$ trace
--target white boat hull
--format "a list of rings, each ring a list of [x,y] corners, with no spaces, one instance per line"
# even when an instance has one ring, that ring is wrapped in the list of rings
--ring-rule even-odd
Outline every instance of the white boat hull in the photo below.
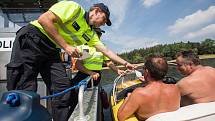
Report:
[[[215,121],[215,102],[211,102],[209,103],[202,103],[190,105],[183,107],[182,107],[175,111],[171,112],[161,113],[153,116],[147,119],[146,121]]]

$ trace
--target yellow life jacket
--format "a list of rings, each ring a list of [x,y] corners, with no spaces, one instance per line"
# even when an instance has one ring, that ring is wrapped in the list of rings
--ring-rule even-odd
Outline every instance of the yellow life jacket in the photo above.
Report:
[[[90,47],[87,45],[82,45],[77,47],[81,52],[85,51],[90,53],[89,54],[91,55],[91,57],[83,60],[83,63],[84,67],[90,70],[101,70],[102,68],[103,62],[108,60],[110,59],[102,54],[104,53],[98,52],[97,52],[95,47]]]

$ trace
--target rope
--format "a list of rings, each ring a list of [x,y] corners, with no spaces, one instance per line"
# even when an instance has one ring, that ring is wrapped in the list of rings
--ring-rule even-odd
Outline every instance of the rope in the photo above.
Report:
[[[89,78],[85,79],[79,82],[78,85],[76,85],[72,87],[69,88],[57,93],[51,95],[45,96],[44,96],[40,98],[41,100],[55,97],[63,95],[71,90],[81,86],[82,85],[88,86],[87,85],[87,81],[85,81]]]

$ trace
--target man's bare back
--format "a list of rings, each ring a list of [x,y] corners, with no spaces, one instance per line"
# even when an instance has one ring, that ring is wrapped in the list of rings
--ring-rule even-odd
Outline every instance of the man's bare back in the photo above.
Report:
[[[136,112],[136,116],[141,120],[144,120],[154,115],[159,113],[173,111],[177,110],[180,106],[180,93],[178,88],[173,84],[165,84],[162,82],[152,82],[145,87],[137,88],[132,94],[135,99],[133,103],[135,105],[139,105],[139,107]]]
[[[197,69],[192,73],[188,76],[179,81],[177,84],[181,92],[182,97],[183,95],[183,99],[184,101],[182,103],[183,106],[195,103],[199,103],[215,101],[215,69],[211,67],[207,66],[202,66],[200,65],[196,67]]]

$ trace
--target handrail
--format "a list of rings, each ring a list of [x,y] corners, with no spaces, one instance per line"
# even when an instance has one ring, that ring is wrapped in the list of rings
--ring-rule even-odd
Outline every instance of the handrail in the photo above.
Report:
[[[117,82],[119,81],[122,76],[123,75],[119,75],[114,81],[114,83],[112,93],[114,105],[116,105],[116,99],[115,95],[116,87]]]
[[[121,85],[123,85],[124,81],[124,77],[122,73],[120,76],[119,74],[119,76],[115,78],[112,92],[113,100],[115,106],[116,104],[116,97],[115,92],[116,94],[116,87],[117,83],[121,80],[119,79],[122,78],[122,82]],[[135,73],[134,70],[126,70],[125,72],[126,74],[131,73],[129,74]]]
[[[83,98],[85,89],[90,80],[91,80],[91,85],[93,80],[90,76],[86,78],[86,84],[85,85],[81,85],[79,89],[78,99],[79,111],[79,116],[74,119],[76,121],[86,121],[90,118],[89,117],[87,114],[85,117],[84,112]],[[93,88],[93,85],[92,86]]]

